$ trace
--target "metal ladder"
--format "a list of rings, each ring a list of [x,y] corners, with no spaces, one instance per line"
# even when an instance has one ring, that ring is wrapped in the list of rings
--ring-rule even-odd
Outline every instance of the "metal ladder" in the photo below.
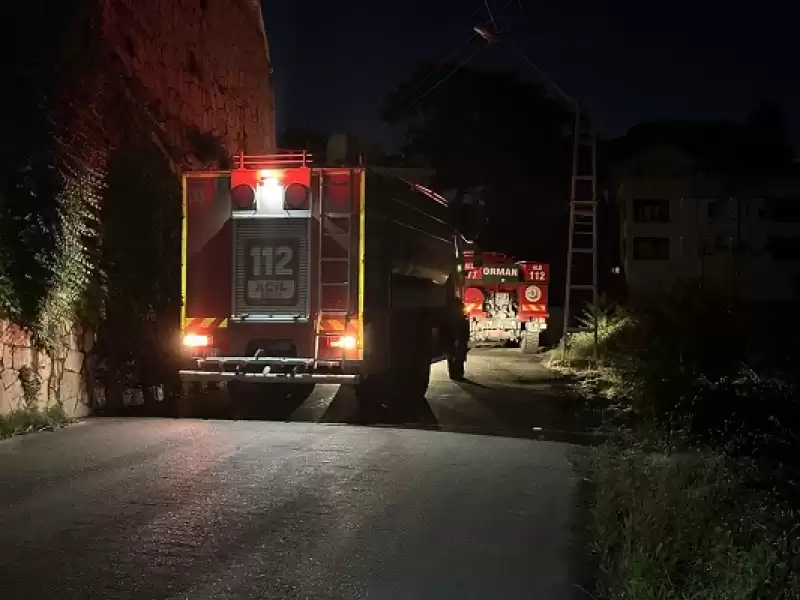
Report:
[[[562,355],[565,359],[569,335],[584,330],[576,324],[573,315],[577,317],[581,312],[586,301],[590,301],[593,307],[597,305],[598,296],[597,209],[597,148],[595,131],[586,111],[579,106],[575,106],[572,169],[568,243],[563,324]],[[595,355],[597,350],[598,321],[594,318]]]
[[[351,212],[326,212],[326,183],[324,172],[320,172],[319,191],[320,202],[318,247],[320,254],[320,266],[317,277],[317,296],[319,300],[319,307],[316,329],[316,355],[318,356],[319,337],[327,334],[321,330],[322,320],[329,317],[341,317],[345,323],[345,330],[347,332],[351,303],[352,216]],[[332,287],[345,287],[345,308],[325,306],[323,290]],[[323,273],[327,265],[344,264],[345,268],[346,278],[342,280],[331,280],[323,281]],[[344,256],[325,256],[326,239],[344,248]],[[331,232],[326,229],[326,223],[328,219],[335,219],[336,223],[344,224],[345,232]],[[353,173],[351,170],[347,185],[352,196],[353,190]]]

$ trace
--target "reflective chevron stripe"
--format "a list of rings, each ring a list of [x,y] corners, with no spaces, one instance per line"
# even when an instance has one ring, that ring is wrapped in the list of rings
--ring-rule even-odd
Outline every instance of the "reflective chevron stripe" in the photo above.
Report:
[[[522,304],[520,307],[520,312],[528,312],[547,313],[547,306],[542,304]]]
[[[321,318],[319,325],[319,331],[322,333],[342,333],[346,332],[351,334],[358,335],[359,331],[358,322],[357,318],[346,321],[340,318]]]
[[[201,330],[223,328],[227,328],[229,319],[226,317],[222,318],[212,317],[187,317],[184,325],[184,329]]]

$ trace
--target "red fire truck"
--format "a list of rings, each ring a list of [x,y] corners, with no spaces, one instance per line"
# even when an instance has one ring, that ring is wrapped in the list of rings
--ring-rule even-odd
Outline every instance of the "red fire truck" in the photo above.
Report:
[[[465,311],[470,321],[470,342],[471,346],[506,344],[518,344],[524,353],[534,353],[538,351],[540,334],[547,326],[548,310],[547,301],[549,278],[549,265],[543,263],[514,260],[501,253],[465,250],[465,270],[467,274],[467,286],[464,297]]]
[[[238,156],[234,170],[184,173],[183,284],[182,343],[186,366],[179,372],[183,382],[225,383],[235,400],[237,390],[265,390],[262,384],[290,384],[305,389],[318,383],[355,384],[359,400],[401,394],[423,395],[427,389],[431,362],[446,358],[451,377],[462,378],[468,340],[463,307],[464,273],[460,270],[464,240],[452,224],[450,207],[444,197],[405,178],[392,169],[312,167],[306,153],[285,153],[260,157]]]

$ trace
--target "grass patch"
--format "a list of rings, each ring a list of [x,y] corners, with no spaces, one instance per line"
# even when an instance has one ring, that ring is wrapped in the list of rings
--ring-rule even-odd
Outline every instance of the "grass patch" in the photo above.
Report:
[[[6,415],[0,415],[0,439],[22,434],[40,431],[53,431],[71,422],[61,405],[55,405],[42,410],[36,408],[28,409],[19,409],[12,411]]]
[[[742,311],[707,292],[686,287],[661,306],[591,307],[581,320],[585,330],[572,336],[566,360],[558,349],[545,356],[546,365],[573,379],[576,390],[591,404],[601,407],[604,423],[614,440],[589,452],[584,466],[593,489],[591,512],[593,550],[602,573],[596,596],[613,600],[755,600],[800,598],[800,427],[800,383],[796,377],[798,356],[793,355],[790,369],[774,359],[778,352],[749,345],[741,327]]]
[[[750,485],[755,479],[751,471],[717,453],[694,449],[680,451],[662,447],[648,448],[641,444],[631,447],[607,444],[593,451],[586,459],[585,467],[595,490],[592,511],[593,547],[603,575],[598,595],[615,600],[712,600],[800,598],[800,515],[776,495]]]

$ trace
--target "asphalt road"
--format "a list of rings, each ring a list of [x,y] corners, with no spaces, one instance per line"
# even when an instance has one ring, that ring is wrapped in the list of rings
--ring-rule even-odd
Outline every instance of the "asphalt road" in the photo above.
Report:
[[[139,418],[94,419],[53,433],[37,434],[0,442],[0,598],[33,600],[46,598],[227,599],[536,599],[587,598],[577,586],[584,580],[585,552],[580,530],[582,515],[579,480],[570,463],[573,446],[549,441],[391,427],[372,427],[295,422]],[[490,368],[482,381],[476,368],[468,373],[474,384],[457,385],[436,378],[429,395],[431,412],[438,421],[506,425],[513,402],[522,402],[526,386],[536,386],[538,368],[498,358],[507,371]],[[292,411],[296,419],[328,414],[333,398],[321,409],[322,397],[312,395]],[[537,397],[530,399],[538,408],[521,412],[525,427],[548,414]]]

